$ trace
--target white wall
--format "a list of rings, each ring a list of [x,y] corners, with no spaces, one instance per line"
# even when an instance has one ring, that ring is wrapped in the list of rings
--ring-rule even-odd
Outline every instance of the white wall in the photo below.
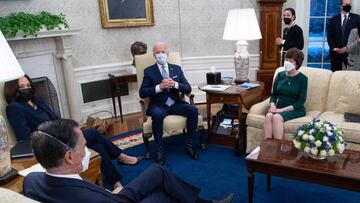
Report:
[[[195,102],[205,102],[205,96],[204,92],[198,89],[198,84],[206,82],[206,77],[205,73],[209,71],[210,66],[215,66],[217,70],[221,72],[222,76],[230,76],[235,77],[233,57],[231,56],[208,56],[204,57],[183,57],[181,62],[182,64],[182,68],[187,79],[192,87],[192,93],[195,94]],[[80,68],[75,68],[74,73],[79,95],[81,91],[80,84],[86,82],[100,80],[108,78],[108,73],[120,75],[121,74],[126,74],[126,70],[130,65],[130,63],[115,63],[111,64],[107,64],[95,66],[91,66]],[[80,95],[78,102],[80,105],[81,121],[84,121],[89,114],[103,110],[112,111],[112,103],[111,99],[105,99],[87,103],[84,104]],[[140,111],[140,105],[137,100],[138,96],[138,88],[136,83],[131,83],[129,86],[129,95],[121,98],[122,100],[123,114],[138,112]],[[252,54],[250,57],[250,63],[249,80],[256,80],[256,72],[259,66],[259,54]]]
[[[61,13],[65,14],[72,29],[81,29],[80,35],[72,37],[73,45],[73,53],[72,57],[74,68],[75,83],[78,101],[81,111],[81,121],[92,112],[105,109],[112,110],[111,100],[109,99],[83,104],[81,96],[81,83],[105,79],[109,73],[125,74],[125,70],[130,65],[132,58],[130,51],[130,45],[135,41],[142,41],[148,44],[148,50],[152,51],[150,46],[159,41],[163,41],[169,44],[170,51],[180,52],[182,56],[183,68],[197,96],[197,102],[205,101],[203,93],[197,90],[197,84],[205,81],[205,73],[208,72],[210,66],[214,65],[227,76],[234,76],[232,56],[235,48],[235,42],[222,40],[223,31],[228,11],[233,8],[254,8],[259,16],[259,7],[257,2],[252,0],[228,0],[224,1],[214,0],[153,0],[154,6],[155,26],[146,27],[102,29],[101,25],[98,0],[78,0],[74,1],[64,0],[51,1],[37,0],[27,0],[25,1],[0,1],[0,16],[4,16],[12,12],[17,12],[21,11],[35,13],[45,10],[56,14]],[[123,105],[123,113],[135,112],[140,110],[135,97],[138,91],[136,84],[130,84],[130,95],[122,97]],[[255,79],[258,64],[259,41],[253,41],[248,43],[251,56],[251,65],[250,78]]]
[[[123,62],[132,60],[130,49],[130,45],[135,41],[142,41],[146,43],[151,47],[155,42],[164,41],[168,43],[171,50],[179,52],[185,57],[223,55],[232,55],[235,42],[222,40],[223,31],[228,10],[232,8],[247,7],[253,7],[258,11],[258,2],[251,0],[228,0],[224,1],[214,0],[153,0],[154,6],[155,26],[147,27],[123,28],[117,28],[103,29],[101,26],[98,0],[78,0],[74,1],[64,0],[49,1],[39,0],[28,0],[24,1],[0,1],[0,16],[4,16],[12,12],[17,12],[22,11],[36,13],[44,10],[56,13],[64,13],[70,24],[71,28],[81,28],[82,30],[79,36],[73,38],[74,46],[73,62],[75,68],[80,67]],[[250,53],[258,53],[259,49],[258,42],[251,42],[249,49]]]
[[[352,1],[352,5],[353,7],[352,12],[360,15],[360,1],[358,0],[354,0]]]

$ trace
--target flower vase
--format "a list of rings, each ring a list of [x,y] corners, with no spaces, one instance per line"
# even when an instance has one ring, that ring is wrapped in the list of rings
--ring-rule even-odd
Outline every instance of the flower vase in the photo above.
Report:
[[[309,157],[314,160],[322,160],[326,159],[326,157],[322,157],[316,156],[312,154],[309,154]]]

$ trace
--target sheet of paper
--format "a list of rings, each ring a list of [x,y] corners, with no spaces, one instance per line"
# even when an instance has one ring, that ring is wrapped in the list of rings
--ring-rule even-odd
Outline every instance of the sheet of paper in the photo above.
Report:
[[[224,118],[223,122],[221,122],[225,125],[231,125],[232,119],[230,119]]]
[[[20,171],[19,172],[20,175],[25,177],[26,176],[30,173],[33,172],[45,172],[45,170],[39,163],[37,164],[36,164],[30,167]]]
[[[248,159],[257,159],[258,156],[260,151],[260,146],[258,146],[245,158]]]
[[[203,90],[220,91],[223,91],[230,87],[230,85],[207,85],[201,88]]]

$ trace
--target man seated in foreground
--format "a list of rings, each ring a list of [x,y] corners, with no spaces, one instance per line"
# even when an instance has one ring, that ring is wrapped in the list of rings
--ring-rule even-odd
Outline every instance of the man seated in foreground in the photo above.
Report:
[[[38,131],[35,131],[32,136],[32,146],[34,154],[37,160],[46,170],[46,172],[35,172],[31,173],[25,177],[23,187],[26,196],[41,202],[125,202],[160,202],[164,203],[169,202],[193,203],[210,202],[214,202],[227,203],[232,201],[234,195],[230,194],[226,199],[218,201],[210,201],[202,199],[197,196],[201,190],[186,183],[162,166],[155,164],[151,166],[127,185],[117,194],[113,194],[98,186],[83,180],[78,174],[88,169],[90,158],[90,153],[85,145],[86,141],[76,121],[65,119],[58,120],[45,122],[39,126]]]

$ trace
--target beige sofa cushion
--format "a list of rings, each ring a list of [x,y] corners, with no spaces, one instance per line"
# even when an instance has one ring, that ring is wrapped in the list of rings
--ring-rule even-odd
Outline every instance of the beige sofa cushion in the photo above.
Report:
[[[357,91],[358,93],[360,86],[360,71],[337,71],[333,73],[329,87],[328,95],[326,105],[327,103],[326,111],[335,112],[338,110],[338,112],[343,112],[344,110],[345,109],[339,107],[339,109],[337,109],[339,104],[339,102],[344,104],[344,98],[348,97],[349,99],[349,95],[353,95],[357,92],[350,92],[353,91]],[[360,107],[358,104],[355,108]],[[339,101],[341,97],[342,97],[342,101]],[[348,99],[346,99],[346,102],[348,102]],[[352,81],[353,82],[348,82],[348,81]]]
[[[330,122],[343,132],[343,136],[345,141],[355,142],[356,143],[360,143],[360,123],[346,122],[344,120],[344,115],[339,113],[326,111],[320,114],[319,118],[322,120],[325,120]]]
[[[308,122],[309,122],[320,115],[321,112],[319,111],[311,111],[307,112],[306,116],[290,120],[284,123],[284,133],[291,133],[295,132],[298,127]]]
[[[249,126],[261,129],[263,129],[265,119],[265,115],[264,115],[249,113],[247,116],[246,121],[246,125]]]
[[[308,85],[307,98],[305,103],[305,107],[306,111],[324,111],[326,107],[326,102],[327,98],[328,88],[332,74],[332,71],[326,69],[322,69],[306,67],[302,67],[298,70],[308,77]],[[277,68],[274,74],[273,82],[279,72],[284,71],[284,67],[280,67],[278,68]]]
[[[305,107],[306,111],[324,111],[326,107],[327,93],[332,73],[332,71],[324,69],[302,67],[298,70],[308,77],[308,87],[307,96],[305,104]]]
[[[301,125],[306,123],[319,116],[321,112],[319,111],[309,111],[306,116],[298,118],[285,122],[284,127],[284,132],[286,133],[290,133],[295,132],[296,129]],[[249,126],[261,129],[263,129],[264,124],[265,120],[265,115],[249,114],[248,113],[246,124]]]
[[[360,114],[360,83],[359,81],[349,80],[344,80],[346,81],[342,84],[346,87],[339,98],[336,108],[336,112],[339,113],[352,112],[350,113]]]
[[[7,203],[37,203],[37,201],[33,200],[14,191],[8,189],[2,188],[0,186],[0,195],[1,199],[0,202]]]
[[[175,115],[170,115],[166,117],[165,116],[164,123],[164,129],[163,129],[166,134],[175,134],[179,133],[179,129],[186,129],[186,117]],[[145,134],[150,133],[152,133],[152,120],[150,116],[148,116],[146,121],[147,122],[143,123],[143,131]],[[198,126],[203,126],[203,119],[201,115],[199,115],[198,118]]]
[[[301,125],[317,117],[323,120],[327,120],[337,126],[344,134],[344,139],[348,142],[347,149],[360,150],[360,124],[358,123],[344,122],[344,112],[360,113],[360,71],[338,71],[334,73],[328,70],[303,67],[299,70],[308,77],[308,90],[307,99],[305,103],[307,114],[305,117],[295,119],[285,122],[284,127],[284,135],[285,139],[290,139],[293,132]],[[263,138],[263,127],[265,119],[265,114],[270,105],[267,99],[266,101],[256,104],[251,108],[246,120],[247,128],[247,152],[249,152],[256,147],[260,145]],[[276,70],[275,74],[284,69],[281,67]]]
[[[298,70],[308,77],[308,87],[307,98],[305,104],[305,108],[307,112],[306,116],[285,122],[284,129],[285,133],[289,133],[293,132],[301,125],[312,120],[314,118],[318,117],[322,111],[324,111],[326,106],[327,92],[328,87],[331,79],[332,71],[324,69],[310,68],[306,67],[302,67]],[[265,114],[269,106],[269,101],[267,100],[251,107],[250,112],[247,117],[246,125],[253,127],[263,129],[264,122],[265,118]],[[284,70],[282,66],[276,70],[274,74],[274,79],[278,73]]]

